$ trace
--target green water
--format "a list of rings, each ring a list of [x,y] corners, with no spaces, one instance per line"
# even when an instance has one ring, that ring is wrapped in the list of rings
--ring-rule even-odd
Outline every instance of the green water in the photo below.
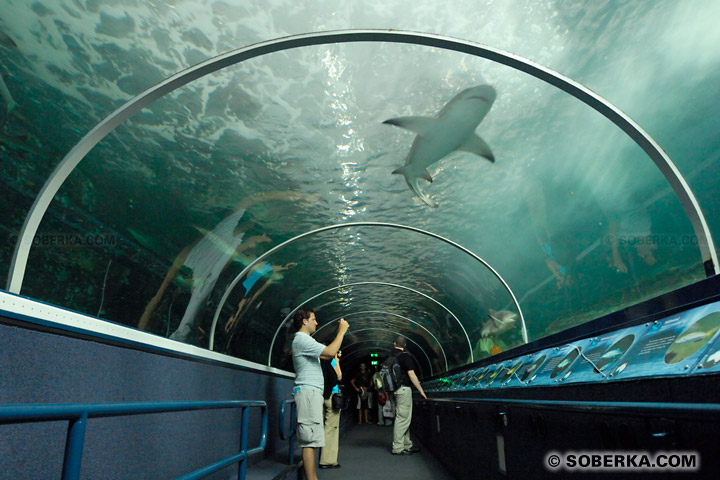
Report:
[[[345,316],[352,325],[344,353],[360,355],[388,347],[395,333],[406,333],[425,375],[449,369],[523,343],[519,319],[511,330],[481,341],[481,332],[489,310],[517,310],[504,286],[481,262],[441,241],[408,230],[365,226],[332,230],[298,240],[267,259],[275,267],[298,264],[258,279],[247,293],[238,284],[220,304],[227,287],[254,258],[283,241],[323,226],[364,221],[395,223],[433,232],[467,248],[492,266],[509,285],[520,304],[531,341],[705,278],[696,237],[680,203],[652,161],[616,127],[581,102],[538,80],[486,60],[420,46],[362,43],[301,48],[256,58],[191,83],[136,114],[95,147],[63,185],[44,218],[30,253],[22,295],[208,348],[214,316],[219,311],[213,349],[256,362],[289,368],[283,319],[291,309],[319,293],[348,283],[311,301],[322,324]],[[7,113],[7,98],[0,99],[0,232],[0,278],[7,279],[14,240],[35,197],[59,161],[90,128],[129,98],[177,71],[230,49],[291,34],[342,28],[393,28],[432,32],[483,43],[525,56],[588,86],[621,108],[652,135],[685,175],[715,236],[720,232],[717,192],[720,73],[719,33],[710,20],[720,13],[715,2],[493,2],[470,11],[460,3],[412,2],[412,9],[370,1],[363,7],[338,7],[328,2],[305,8],[290,2],[181,1],[177,2],[57,1],[0,1],[0,29],[9,39],[0,44],[0,72],[17,107]],[[495,163],[458,151],[429,166],[433,184],[420,180],[420,189],[440,206],[432,210],[413,195],[401,176],[390,173],[404,164],[415,134],[381,122],[400,116],[433,116],[461,90],[480,84],[493,85],[498,97],[476,131],[494,151]],[[317,334],[323,341],[333,338],[330,325]],[[619,262],[610,246],[617,238]]]

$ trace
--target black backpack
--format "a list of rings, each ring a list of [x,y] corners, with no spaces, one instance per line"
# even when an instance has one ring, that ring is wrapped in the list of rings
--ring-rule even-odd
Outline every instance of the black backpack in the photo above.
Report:
[[[333,389],[338,383],[338,379],[337,374],[335,370],[332,366],[330,360],[320,360],[324,381],[324,388],[323,395],[325,399],[330,398]]]
[[[407,375],[403,370],[398,360],[398,356],[405,352],[396,355],[392,354],[382,363],[379,372],[382,383],[382,390],[385,392],[394,392],[405,383]]]

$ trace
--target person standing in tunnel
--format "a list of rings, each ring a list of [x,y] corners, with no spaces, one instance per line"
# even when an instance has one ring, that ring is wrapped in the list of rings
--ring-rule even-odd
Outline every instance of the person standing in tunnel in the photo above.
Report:
[[[339,319],[337,335],[327,347],[310,336],[316,331],[318,323],[313,309],[299,309],[295,314],[293,320],[296,332],[292,344],[292,355],[296,378],[293,392],[297,411],[297,433],[299,445],[302,449],[302,455],[306,480],[317,480],[315,448],[325,446],[325,433],[323,424],[324,388],[324,379],[320,359],[329,360],[335,357],[340,348],[343,338],[349,327],[348,322],[343,319]]]
[[[321,360],[321,365],[323,369],[324,381],[324,422],[325,444],[321,451],[319,466],[322,469],[333,468],[340,468],[341,466],[337,461],[338,457],[339,437],[339,428],[341,409],[335,409],[333,404],[335,396],[341,395],[340,384],[342,380],[342,371],[340,365],[341,350],[337,354],[331,361]]]
[[[411,384],[413,384],[423,398],[428,399],[423,389],[415,372],[415,362],[411,355],[404,351],[407,344],[405,337],[399,335],[394,342],[394,349],[391,355],[397,356],[397,361],[400,366],[403,373],[400,379],[400,385],[394,393],[395,420],[393,432],[392,455],[402,455],[415,453],[420,451],[420,447],[415,447],[411,441],[409,429],[411,424],[412,414],[412,393]]]
[[[370,424],[369,415],[369,411],[372,407],[372,393],[370,390],[372,376],[365,363],[360,363],[359,370],[351,380],[351,384],[357,394],[358,425],[363,424],[363,417],[365,424]]]

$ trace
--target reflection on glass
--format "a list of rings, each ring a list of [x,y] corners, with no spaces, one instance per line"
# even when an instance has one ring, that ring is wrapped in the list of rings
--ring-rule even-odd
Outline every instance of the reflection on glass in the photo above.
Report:
[[[257,58],[192,83],[138,113],[92,150],[52,202],[31,255],[21,294],[197,345],[206,345],[210,318],[230,281],[264,249],[311,229],[351,220],[385,221],[422,227],[459,242],[488,261],[509,282],[523,309],[531,342],[703,278],[704,274],[692,228],[664,178],[639,148],[600,115],[544,83],[488,61],[419,46],[376,44],[310,46]],[[145,6],[132,7],[136,41],[131,49],[121,40],[130,34],[92,10],[46,16],[21,2],[2,2],[12,17],[26,20],[4,27],[0,48],[0,180],[4,194],[0,198],[0,265],[9,265],[15,237],[35,196],[60,159],[93,125],[127,99],[175,71],[248,41],[235,35],[252,30],[253,41],[277,35],[218,4],[203,14],[215,33],[171,27],[168,18]],[[446,313],[413,296],[356,289],[334,297],[327,318],[351,311],[386,309],[420,322],[444,344],[450,369],[511,349],[522,342],[517,322],[509,330],[487,328],[492,312],[518,312],[495,278],[466,258],[410,236],[347,230],[331,238],[313,239],[257,266],[238,286],[222,309],[216,341],[221,351],[266,364],[270,339],[281,328],[276,357],[281,362],[287,329],[279,325],[286,311],[323,289],[353,281],[390,278],[439,300],[459,317],[462,329]],[[712,95],[719,74],[690,55],[661,56],[665,37],[653,27],[626,23],[643,16],[617,15],[621,20],[590,36],[572,18],[555,48],[574,47],[571,70],[583,79],[622,78],[638,50],[613,49],[619,70],[608,74],[605,62],[583,61],[599,35],[650,48],[666,61],[661,72],[652,67],[652,84],[669,93],[656,103],[655,88],[633,93],[624,81],[608,87],[608,99],[624,99],[630,111],[651,122],[651,132],[687,131],[683,136],[665,134],[659,143],[677,157],[703,205],[713,205],[720,162],[705,126],[718,123]],[[483,103],[437,131],[462,136],[462,147],[422,161],[416,157],[423,137],[405,121],[382,125],[385,119],[414,117],[433,118],[469,90],[471,103]],[[305,201],[289,199],[248,204],[257,222],[245,230],[238,205],[255,194],[296,191]],[[403,178],[392,173],[405,163],[416,170],[407,183],[433,178],[419,191],[439,206],[433,209],[411,194]],[[688,31],[703,31],[676,8],[661,3],[643,6],[652,18],[683,18]],[[115,244],[71,246],[57,239],[111,237]],[[197,14],[186,1],[172,18],[183,25]],[[694,340],[669,351],[677,362]],[[76,21],[98,27],[78,33],[68,26]],[[493,100],[470,89],[492,84]],[[419,331],[409,330],[414,339],[438,346]],[[474,39],[475,31],[463,30],[455,36]],[[55,55],[57,45],[66,45],[68,55]],[[718,218],[711,217],[711,230],[720,232]],[[707,53],[703,62],[713,62],[718,53]],[[254,236],[264,240],[252,247],[247,242]],[[685,89],[674,88],[681,73]],[[187,32],[173,39],[167,31]]]

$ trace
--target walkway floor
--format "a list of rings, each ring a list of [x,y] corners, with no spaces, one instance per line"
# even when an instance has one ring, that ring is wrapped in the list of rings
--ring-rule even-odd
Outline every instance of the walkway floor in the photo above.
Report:
[[[434,456],[424,450],[416,454],[399,456],[391,454],[392,434],[392,427],[372,425],[357,425],[351,428],[340,439],[339,454],[338,462],[342,468],[334,469],[318,469],[318,477],[322,480],[366,480],[370,478],[377,478],[397,480],[454,480]],[[415,445],[422,447],[419,443]]]

